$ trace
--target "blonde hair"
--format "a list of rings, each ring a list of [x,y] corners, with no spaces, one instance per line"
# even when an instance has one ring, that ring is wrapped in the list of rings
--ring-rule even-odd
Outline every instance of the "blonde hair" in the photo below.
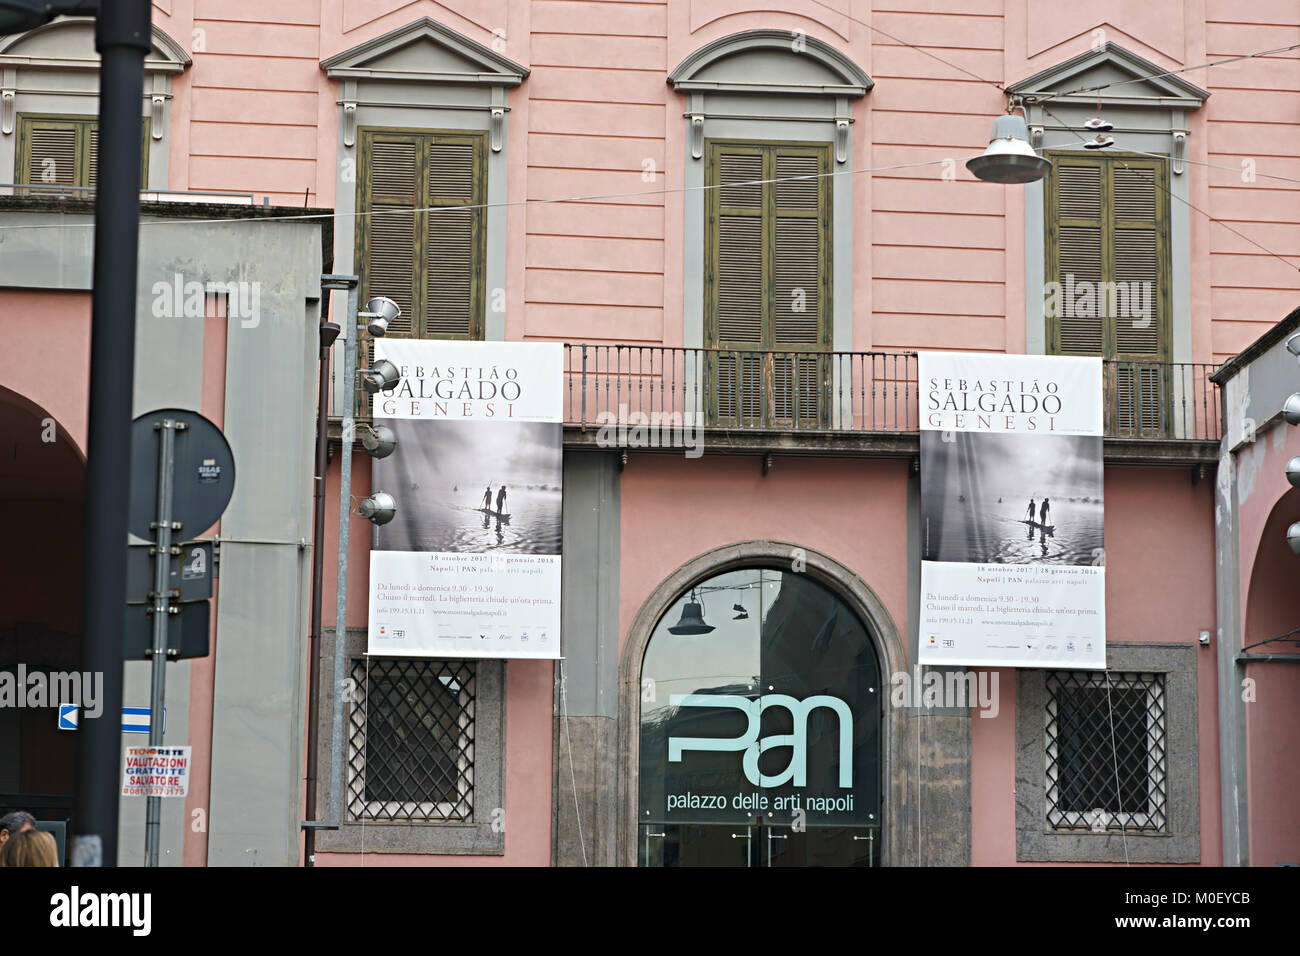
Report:
[[[0,848],[0,867],[59,867],[56,841],[51,833],[40,830],[27,830],[12,835]]]

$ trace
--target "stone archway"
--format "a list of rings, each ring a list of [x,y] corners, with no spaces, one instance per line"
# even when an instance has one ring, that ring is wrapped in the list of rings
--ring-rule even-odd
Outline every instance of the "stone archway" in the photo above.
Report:
[[[81,654],[80,627],[81,561],[85,465],[84,454],[70,435],[45,409],[18,393],[0,386],[0,580],[4,581],[5,600],[0,605],[0,669],[17,674],[20,666],[28,673],[79,670]],[[75,761],[75,734],[58,732],[54,706],[39,708],[6,708],[0,719],[0,802],[8,809],[23,794],[40,794],[21,807],[53,820],[70,811]]]
[[[865,582],[845,566],[819,551],[784,542],[752,541],[715,548],[685,563],[653,590],[637,612],[621,651],[619,669],[618,762],[619,768],[618,843],[617,860],[622,865],[635,865],[640,735],[639,709],[641,664],[660,616],[684,591],[706,578],[744,567],[767,567],[804,572],[844,601],[861,617],[875,641],[882,675],[907,671],[908,662],[904,640],[883,602]],[[906,713],[886,707],[881,738],[882,801],[888,824],[883,836],[882,865],[908,865],[914,862],[915,845],[909,837],[908,810],[915,800],[915,751]]]

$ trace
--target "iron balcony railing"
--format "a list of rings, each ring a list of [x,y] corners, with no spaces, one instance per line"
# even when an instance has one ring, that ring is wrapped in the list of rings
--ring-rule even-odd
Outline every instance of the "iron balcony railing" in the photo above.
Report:
[[[674,424],[730,429],[808,432],[911,433],[920,430],[917,352],[827,352],[565,343],[565,422],[586,429],[605,425]],[[1179,441],[1218,441],[1221,430],[1219,387],[1210,380],[1216,364],[1104,360],[1105,435],[1109,438]]]

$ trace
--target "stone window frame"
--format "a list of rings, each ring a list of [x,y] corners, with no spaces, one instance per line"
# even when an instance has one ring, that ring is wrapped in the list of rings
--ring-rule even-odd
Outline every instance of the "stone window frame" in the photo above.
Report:
[[[1186,165],[1190,132],[1187,114],[1199,110],[1211,94],[1178,76],[1158,76],[1164,69],[1110,40],[1007,87],[1008,94],[1023,104],[1032,146],[1041,153],[1056,150],[1082,150],[1081,134],[1074,133],[1086,119],[1096,115],[1099,95],[1103,116],[1114,124],[1115,145],[1106,152],[1139,151],[1165,158],[1168,170],[1169,210],[1167,246],[1170,297],[1169,362],[1192,362],[1191,187]],[[1025,346],[1026,354],[1048,354],[1044,295],[1032,292],[1046,288],[1046,189],[1043,180],[1024,186]],[[1115,80],[1115,76],[1148,78],[1095,93],[1067,93],[1072,90]]]
[[[667,75],[669,84],[685,99],[684,210],[682,242],[684,294],[682,316],[682,344],[688,349],[705,347],[705,141],[710,140],[832,144],[832,174],[853,168],[851,125],[855,122],[850,101],[866,96],[875,82],[843,52],[814,36],[771,28],[744,31],[716,39],[694,51]],[[831,351],[851,351],[853,318],[853,192],[850,177],[833,176],[831,207]],[[793,69],[787,77],[781,71],[745,69],[759,56],[803,67],[811,62],[826,73],[826,82],[814,83]]]
[[[18,183],[18,115],[66,116],[71,118],[98,117],[100,60],[93,47],[94,17],[62,17],[32,30],[0,38],[0,181]],[[192,65],[191,55],[159,26],[151,25],[152,53],[145,58],[141,115],[147,125],[144,160],[146,179],[141,192],[167,192],[169,187],[170,127],[173,79]],[[42,52],[33,56],[30,41],[36,41]]]
[[[1046,823],[1046,765],[1047,669],[1021,669],[1017,670],[1015,799],[1016,813],[1016,859],[1023,862],[1200,863],[1199,746],[1197,673],[1198,649],[1196,644],[1165,642],[1108,643],[1107,662],[1109,671],[1159,673],[1164,674],[1166,762],[1166,824],[1162,833],[1089,832],[1053,828]]]
[[[485,167],[487,204],[484,258],[485,307],[482,341],[500,341],[505,339],[505,312],[493,310],[493,290],[506,288],[508,144],[508,91],[520,85],[531,71],[496,51],[496,40],[492,49],[425,16],[408,24],[323,59],[319,65],[338,86],[338,105],[336,196],[336,273],[358,274],[355,216],[359,202],[360,168],[360,130],[454,130],[486,134],[489,142]],[[422,44],[430,44],[458,66],[455,70],[440,60],[414,69],[403,59]],[[341,380],[336,376],[335,409],[342,408]],[[336,352],[334,368],[343,367]]]
[[[373,822],[350,819],[345,791],[339,830],[317,830],[316,847],[318,853],[392,853],[500,856],[505,854],[505,833],[501,818],[505,803],[506,749],[506,660],[475,659],[474,801],[469,821],[416,820]],[[331,806],[330,754],[332,709],[335,689],[329,679],[320,682],[318,743],[317,817],[327,820]],[[365,628],[349,627],[345,636],[347,660],[365,656],[368,633]],[[334,629],[328,627],[321,632],[321,674],[333,674]],[[348,708],[355,705],[344,702],[345,749],[349,717]]]

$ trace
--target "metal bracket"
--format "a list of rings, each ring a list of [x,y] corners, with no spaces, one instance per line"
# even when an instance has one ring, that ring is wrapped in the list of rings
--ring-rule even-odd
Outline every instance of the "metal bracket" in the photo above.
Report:
[[[499,106],[492,106],[490,112],[490,147],[493,152],[500,152],[502,148],[505,109]]]
[[[1172,132],[1171,161],[1171,170],[1176,175],[1184,174],[1188,131],[1175,128]]]
[[[166,99],[165,95],[155,94],[151,96],[151,112],[150,135],[152,140],[162,140],[165,129],[163,121],[163,116]]]
[[[343,114],[343,140],[345,148],[351,148],[355,145],[357,121],[356,110],[358,104],[354,101],[346,101],[342,104]]]
[[[765,478],[774,466],[774,458],[773,453],[769,451],[764,456],[762,460],[762,474]]]

